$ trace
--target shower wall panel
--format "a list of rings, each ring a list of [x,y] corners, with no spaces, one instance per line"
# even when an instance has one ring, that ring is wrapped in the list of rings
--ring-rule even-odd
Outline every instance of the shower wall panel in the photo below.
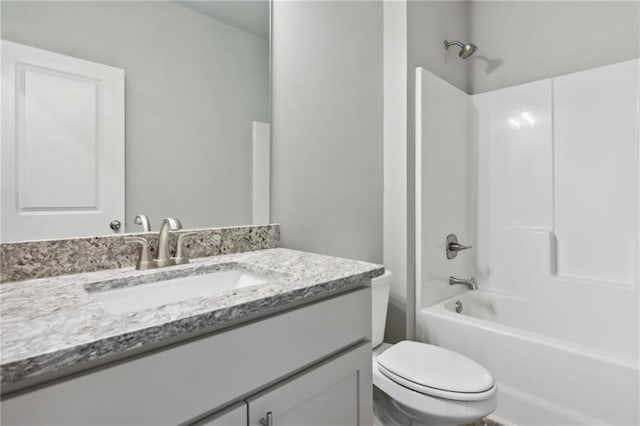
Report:
[[[634,359],[638,359],[639,312],[640,170],[639,59],[472,96],[475,109],[474,132],[478,154],[478,260],[476,273],[480,288],[521,297],[544,310],[565,310],[569,320],[554,325],[559,331],[573,338]],[[545,322],[549,316],[540,311],[535,321]]]
[[[631,61],[553,79],[554,161],[554,233],[557,240],[557,261],[558,275],[575,277],[615,284],[629,285],[633,282],[637,258],[634,254],[638,227],[638,195],[639,191],[638,172],[638,61]]]
[[[469,95],[424,69],[418,67],[416,75],[416,261],[417,303],[427,306],[457,294],[466,288],[459,285],[449,286],[449,275],[467,279],[474,275],[475,263],[475,250],[461,251],[455,259],[446,259],[445,241],[448,234],[456,234],[461,244],[475,245],[476,206],[474,185],[476,160],[470,132],[471,112],[471,99]]]

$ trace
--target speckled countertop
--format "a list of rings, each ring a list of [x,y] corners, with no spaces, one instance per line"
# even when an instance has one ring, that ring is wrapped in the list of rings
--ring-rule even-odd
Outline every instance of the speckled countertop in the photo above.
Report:
[[[12,387],[22,381],[36,379],[72,367],[76,370],[86,362],[89,367],[96,361],[125,356],[128,351],[144,350],[145,346],[156,347],[198,334],[238,323],[362,286],[370,279],[381,275],[385,269],[379,265],[279,248],[275,248],[192,260],[191,264],[147,271],[137,271],[131,268],[118,269],[3,284],[0,288],[1,302],[1,385]],[[209,297],[200,297],[137,311],[118,314],[109,312],[91,294],[110,288],[143,284],[147,282],[193,275],[228,268],[235,265],[271,277],[265,284],[224,291]]]

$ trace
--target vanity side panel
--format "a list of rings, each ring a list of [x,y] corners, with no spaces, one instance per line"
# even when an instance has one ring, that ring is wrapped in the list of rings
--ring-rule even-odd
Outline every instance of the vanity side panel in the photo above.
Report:
[[[371,295],[369,287],[300,308],[243,326],[127,361],[115,364],[4,399],[1,408],[1,421],[3,425],[97,424],[177,424],[200,416],[248,395],[353,344],[370,338]]]

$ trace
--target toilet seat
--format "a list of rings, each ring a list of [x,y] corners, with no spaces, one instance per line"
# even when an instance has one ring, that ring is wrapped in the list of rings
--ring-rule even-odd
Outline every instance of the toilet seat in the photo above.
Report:
[[[465,401],[442,398],[419,392],[402,385],[383,374],[378,363],[378,357],[394,346],[384,343],[374,349],[372,353],[372,368],[373,384],[391,399],[393,405],[401,409],[402,413],[415,419],[420,423],[445,423],[466,424],[481,419],[495,410],[497,403],[497,386],[494,385],[493,390],[481,400],[471,401]]]
[[[377,366],[379,371],[390,380],[405,387],[425,395],[459,401],[480,401],[489,399],[496,393],[496,387],[489,371],[478,363],[455,352],[436,346],[418,342],[408,341],[403,341],[394,345],[380,354],[377,358]]]

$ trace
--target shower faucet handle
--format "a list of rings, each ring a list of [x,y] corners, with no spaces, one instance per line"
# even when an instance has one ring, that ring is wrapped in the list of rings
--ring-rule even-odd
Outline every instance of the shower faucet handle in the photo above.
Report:
[[[472,248],[472,246],[467,246],[457,243],[453,243],[453,242],[449,244],[449,250],[457,252],[468,249]]]
[[[454,259],[457,255],[459,251],[467,250],[472,248],[472,245],[463,245],[458,243],[457,235],[453,234],[449,234],[446,238],[446,255],[447,259]]]

